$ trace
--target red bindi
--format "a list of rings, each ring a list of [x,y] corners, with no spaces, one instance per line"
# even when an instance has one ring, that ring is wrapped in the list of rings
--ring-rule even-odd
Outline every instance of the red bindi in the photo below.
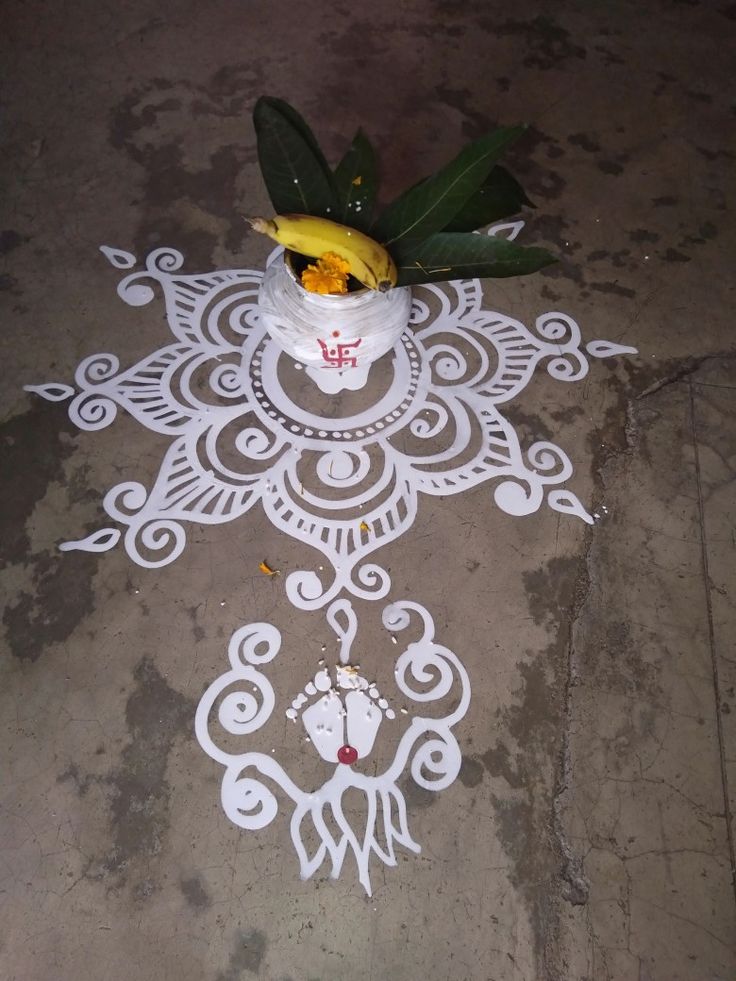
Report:
[[[346,765],[351,765],[356,762],[358,758],[358,754],[356,749],[349,745],[344,745],[337,751],[337,757],[339,762]]]

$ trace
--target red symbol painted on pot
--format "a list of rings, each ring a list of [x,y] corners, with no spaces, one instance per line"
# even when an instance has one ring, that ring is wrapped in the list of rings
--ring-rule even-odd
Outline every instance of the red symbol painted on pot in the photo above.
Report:
[[[347,744],[338,749],[337,756],[339,762],[346,765],[351,765],[357,761],[358,757],[358,751],[353,747]]]
[[[362,343],[362,337],[357,340],[352,342],[328,345],[322,340],[318,338],[318,342],[321,348],[323,360],[326,366],[344,369],[350,367],[357,367],[357,357],[350,353]]]

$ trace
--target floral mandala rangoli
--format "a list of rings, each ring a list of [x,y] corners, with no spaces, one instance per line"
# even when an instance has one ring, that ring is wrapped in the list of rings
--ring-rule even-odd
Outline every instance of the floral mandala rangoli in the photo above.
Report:
[[[78,366],[74,386],[54,383],[26,388],[56,402],[70,398],[69,418],[82,429],[99,430],[111,424],[120,406],[151,430],[173,437],[152,488],[129,480],[113,487],[103,500],[107,514],[125,528],[125,550],[138,565],[157,568],[176,560],[186,545],[185,522],[216,524],[235,520],[259,504],[274,527],[316,548],[331,565],[331,581],[324,583],[314,570],[296,570],[286,577],[287,596],[296,607],[319,610],[345,591],[359,598],[376,599],[386,596],[391,585],[387,571],[370,559],[382,546],[400,537],[414,523],[420,495],[452,495],[493,480],[495,504],[510,515],[528,515],[546,504],[591,523],[593,519],[566,484],[573,471],[569,457],[552,442],[536,442],[525,451],[502,409],[524,389],[541,362],[553,378],[568,382],[584,379],[589,367],[587,355],[599,358],[636,350],[597,340],[581,348],[580,328],[568,315],[554,311],[538,317],[533,331],[508,316],[483,309],[481,283],[475,280],[415,288],[411,324],[394,351],[376,364],[377,384],[360,393],[364,396],[335,418],[333,398],[315,408],[309,401],[318,389],[280,350],[258,322],[257,296],[262,272],[234,269],[198,275],[181,275],[182,254],[159,248],[147,257],[145,270],[127,275],[117,287],[120,297],[136,307],[153,300],[152,280],[162,288],[173,341],[122,372],[114,354],[91,355]],[[121,539],[120,528],[106,527],[84,539],[65,543],[61,549],[109,550]],[[131,254],[104,247],[102,251],[116,268],[131,269],[136,261]],[[290,389],[284,380],[289,375],[299,383]]]
[[[250,269],[182,275],[183,255],[170,248],[155,249],[138,272],[133,254],[103,246],[109,263],[127,273],[117,287],[120,298],[134,307],[153,301],[155,284],[162,289],[172,340],[123,371],[115,354],[93,354],[80,363],[73,385],[56,382],[25,387],[51,401],[70,400],[69,417],[79,428],[92,431],[109,427],[121,407],[147,428],[172,438],[152,487],[128,480],[111,488],[104,498],[104,510],[117,523],[59,547],[104,552],[121,541],[132,561],[149,568],[163,567],[181,555],[186,543],[185,523],[218,524],[236,520],[258,505],[274,527],[319,551],[327,565],[290,572],[285,578],[286,596],[296,608],[325,612],[341,643],[340,663],[315,672],[284,710],[333,774],[315,790],[303,790],[272,756],[253,750],[223,748],[211,731],[215,718],[230,739],[241,740],[259,731],[272,715],[278,697],[262,668],[276,657],[282,640],[272,624],[252,623],[236,632],[229,647],[230,668],[207,689],[196,712],[196,735],[205,752],[224,767],[222,802],[226,814],[239,826],[252,831],[271,824],[280,806],[267,781],[291,802],[290,833],[304,879],[326,862],[337,877],[349,850],[354,855],[362,885],[370,893],[370,858],[396,865],[395,846],[420,851],[409,831],[406,802],[397,782],[408,765],[411,779],[426,790],[443,790],[458,777],[461,755],[452,727],[466,715],[471,691],[467,673],[455,654],[435,642],[433,621],[424,607],[409,601],[387,605],[382,623],[393,635],[418,615],[424,633],[396,659],[393,683],[410,704],[436,703],[438,713],[402,719],[379,688],[348,661],[358,622],[347,595],[374,600],[387,597],[392,581],[374,553],[406,532],[415,520],[421,495],[450,496],[492,482],[495,504],[516,517],[538,511],[543,504],[591,523],[593,518],[567,484],[574,470],[566,453],[552,442],[537,441],[525,450],[503,409],[525,389],[539,365],[560,382],[580,381],[588,374],[590,360],[636,351],[601,339],[582,345],[580,327],[563,312],[539,315],[532,330],[507,315],[483,309],[479,280],[414,287],[411,324],[393,350],[372,366],[365,386],[331,399],[308,371],[282,353],[258,319],[258,290],[264,274]],[[377,776],[361,770],[384,723],[402,731],[394,754]],[[364,797],[365,813],[356,823],[345,814],[341,800],[348,789]],[[497,227],[515,237],[523,223]]]

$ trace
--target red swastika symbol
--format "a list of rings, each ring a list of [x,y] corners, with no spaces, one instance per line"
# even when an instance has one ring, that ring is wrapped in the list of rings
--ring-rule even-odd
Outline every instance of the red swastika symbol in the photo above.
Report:
[[[317,339],[321,348],[323,361],[325,362],[325,366],[342,369],[350,367],[357,367],[357,357],[349,352],[361,345],[362,337],[355,341],[328,346],[323,340]]]

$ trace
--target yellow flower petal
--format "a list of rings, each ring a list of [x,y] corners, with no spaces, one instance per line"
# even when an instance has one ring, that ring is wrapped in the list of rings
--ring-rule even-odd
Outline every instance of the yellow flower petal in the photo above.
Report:
[[[301,277],[302,285],[309,291],[321,294],[335,293],[340,294],[347,292],[347,280],[350,264],[336,253],[328,252],[319,258],[315,264],[310,264],[303,272]]]
[[[350,263],[338,254],[334,252],[327,252],[320,257],[317,264],[323,271],[338,275],[348,275],[350,270]]]
[[[278,575],[279,571],[270,568],[264,559],[259,565],[259,570],[266,575],[271,576]]]

